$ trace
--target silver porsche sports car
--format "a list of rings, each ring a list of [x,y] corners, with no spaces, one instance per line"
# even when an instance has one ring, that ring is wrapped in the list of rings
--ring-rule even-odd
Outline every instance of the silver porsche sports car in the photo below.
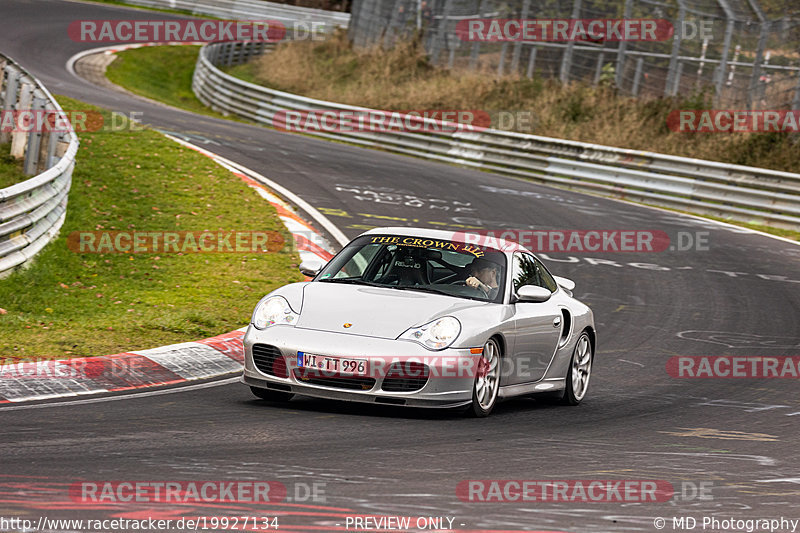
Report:
[[[586,395],[596,347],[596,335],[592,311],[572,296],[573,281],[552,275],[535,255],[516,243],[479,234],[412,228],[377,228],[355,238],[325,265],[304,262],[299,269],[313,280],[286,285],[265,296],[256,307],[244,338],[245,364],[242,380],[261,399],[286,402],[295,394],[330,399],[418,407],[465,407],[474,416],[487,416],[500,398],[537,394],[576,406]]]

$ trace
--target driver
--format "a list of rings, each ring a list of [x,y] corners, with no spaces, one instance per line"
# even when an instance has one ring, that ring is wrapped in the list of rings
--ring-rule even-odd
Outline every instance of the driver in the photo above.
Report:
[[[475,258],[468,267],[469,276],[466,280],[466,285],[470,287],[482,290],[488,299],[493,300],[497,296],[499,289],[497,278],[499,270],[499,266],[495,263],[484,258]]]

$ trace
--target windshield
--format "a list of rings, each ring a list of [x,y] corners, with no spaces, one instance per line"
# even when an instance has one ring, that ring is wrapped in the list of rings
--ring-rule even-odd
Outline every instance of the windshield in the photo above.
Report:
[[[368,235],[357,238],[325,266],[315,280],[320,282],[361,284],[444,294],[450,296],[502,303],[506,276],[506,256],[498,250],[457,241],[390,235]]]

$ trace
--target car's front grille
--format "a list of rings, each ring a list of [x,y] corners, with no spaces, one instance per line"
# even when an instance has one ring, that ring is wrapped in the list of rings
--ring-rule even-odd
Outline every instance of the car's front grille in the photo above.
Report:
[[[430,374],[429,367],[422,363],[409,361],[401,363],[393,363],[388,370],[381,387],[385,392],[410,392],[419,390],[423,388],[427,382]]]
[[[252,349],[253,357],[253,362],[258,370],[266,374],[282,378],[288,377],[288,373],[285,359],[278,348],[270,345],[260,344],[254,344]]]
[[[334,388],[353,390],[369,390],[373,388],[376,382],[374,378],[340,375],[332,375],[328,373],[323,373],[316,369],[294,368],[294,375],[299,381],[316,385]]]

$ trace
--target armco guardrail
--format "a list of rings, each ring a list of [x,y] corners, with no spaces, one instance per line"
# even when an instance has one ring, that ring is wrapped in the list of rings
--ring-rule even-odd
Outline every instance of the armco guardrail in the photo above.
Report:
[[[127,4],[138,6],[189,11],[193,14],[243,20],[255,19],[259,20],[268,19],[280,21],[289,27],[296,21],[310,26],[312,22],[322,25],[319,29],[328,30],[338,27],[347,27],[350,19],[350,13],[329,11],[318,9],[300,7],[257,0],[121,0]]]
[[[24,158],[24,172],[35,177],[0,190],[0,277],[8,274],[15,268],[28,262],[57,234],[64,221],[71,178],[79,143],[74,131],[57,131],[35,126],[37,119],[53,113],[63,113],[57,102],[41,83],[10,58],[0,55],[0,104],[5,117],[13,117],[14,128],[7,127],[11,122],[3,119],[0,131],[0,144],[11,142],[11,155]],[[27,121],[32,119],[33,127]]]
[[[318,136],[425,158],[449,162],[609,196],[736,220],[792,229],[800,229],[800,175],[796,174],[633,150],[497,130],[414,133],[407,131],[340,131],[311,133]],[[202,47],[194,72],[193,89],[199,99],[213,109],[276,127],[285,126],[278,112],[312,110],[376,112],[368,109],[312,99],[251,84],[224,73],[215,66],[235,64],[264,49],[264,45],[245,43],[213,43]],[[423,122],[436,122],[429,119],[417,119]]]

